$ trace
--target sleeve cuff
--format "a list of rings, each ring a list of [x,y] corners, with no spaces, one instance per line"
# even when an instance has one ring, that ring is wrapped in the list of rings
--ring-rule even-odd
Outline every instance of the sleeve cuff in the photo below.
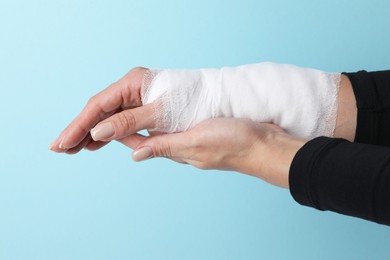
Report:
[[[315,191],[317,173],[313,169],[318,159],[322,157],[321,154],[330,148],[345,140],[325,137],[318,137],[306,143],[296,154],[290,167],[289,176],[289,182],[290,192],[295,201],[296,201],[300,204],[318,209],[323,210],[318,202],[318,195]]]

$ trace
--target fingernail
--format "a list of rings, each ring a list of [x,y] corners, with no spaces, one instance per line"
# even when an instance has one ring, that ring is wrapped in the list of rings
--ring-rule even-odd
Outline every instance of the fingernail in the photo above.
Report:
[[[143,147],[133,152],[132,157],[133,160],[137,162],[152,158],[153,156],[153,152],[151,148],[146,146],[147,147]]]
[[[49,145],[48,149],[53,151],[54,143],[56,141],[54,141]]]
[[[59,145],[60,150],[61,149],[65,149],[65,147],[63,145],[65,137],[63,137]]]
[[[97,126],[91,130],[91,135],[94,141],[97,141],[106,139],[114,135],[115,131],[111,123],[107,122]]]

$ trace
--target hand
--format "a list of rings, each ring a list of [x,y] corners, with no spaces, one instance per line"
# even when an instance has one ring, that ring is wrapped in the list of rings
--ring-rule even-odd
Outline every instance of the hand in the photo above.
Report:
[[[272,184],[282,187],[288,188],[288,176],[289,170],[292,160],[299,148],[303,146],[305,140],[293,137],[286,134],[282,129],[275,125],[271,124],[257,123],[244,119],[222,118],[216,118],[204,121],[188,131],[180,133],[168,134],[147,137],[136,134],[119,140],[122,143],[131,148],[136,150],[133,154],[133,160],[139,161],[154,157],[165,157],[182,163],[186,163],[202,169],[214,169],[235,171],[252,175],[260,178]]]
[[[73,154],[78,152],[84,147],[90,150],[97,150],[111,140],[127,136],[142,129],[148,128],[152,128],[154,124],[152,105],[142,106],[140,95],[140,91],[144,75],[147,69],[141,67],[137,67],[128,72],[123,78],[109,86],[109,87],[91,98],[83,110],[48,148],[56,152],[65,152],[69,154]],[[106,118],[110,118],[110,124],[104,124]],[[101,122],[92,132],[92,137],[89,131]]]
[[[139,67],[130,71],[120,80],[114,83],[109,87],[90,99],[85,108],[48,148],[56,152],[65,152],[69,154],[77,153],[83,148],[90,150],[95,150],[100,148],[112,140],[128,136],[142,129],[146,129],[155,128],[154,104],[150,104],[142,106],[140,91],[143,79],[147,69]],[[343,74],[341,81],[337,119],[335,133],[335,137],[341,137],[353,141],[356,123],[356,107],[351,85],[348,79]],[[137,140],[138,136],[131,136]]]

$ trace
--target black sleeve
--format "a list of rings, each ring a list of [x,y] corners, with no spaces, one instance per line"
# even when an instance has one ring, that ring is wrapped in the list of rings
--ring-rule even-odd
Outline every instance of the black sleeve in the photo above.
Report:
[[[372,72],[360,71],[356,73],[344,73],[351,81],[357,104],[357,124],[355,141],[357,142],[390,146],[390,71],[382,71]]]
[[[305,144],[296,154],[290,168],[289,179],[290,191],[294,199],[301,204],[323,210],[329,210],[348,215],[362,218],[383,224],[390,225],[390,147],[385,147],[390,145],[390,71],[371,72],[362,71],[355,73],[345,73],[351,81],[357,104],[357,124],[355,144],[343,139],[336,139],[321,137],[314,139]],[[379,145],[374,146],[369,144]]]
[[[301,204],[323,210],[329,210],[344,214],[358,217],[377,222],[383,224],[390,225],[390,147],[376,146],[365,144],[352,143],[343,139],[335,139],[324,137],[318,137],[305,144],[296,154],[291,165],[289,179],[290,191],[294,199]]]

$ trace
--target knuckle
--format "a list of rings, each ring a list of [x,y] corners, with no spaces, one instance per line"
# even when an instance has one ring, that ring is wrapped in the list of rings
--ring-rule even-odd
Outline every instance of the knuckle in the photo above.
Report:
[[[92,105],[96,104],[97,95],[95,95],[90,98],[89,99],[87,102],[87,105]]]
[[[146,69],[146,68],[141,66],[137,66],[132,69],[134,71],[145,71]]]
[[[131,78],[131,76],[140,75],[144,75],[144,74],[147,70],[147,68],[140,66],[139,66],[132,68],[126,75],[126,76],[130,76]]]
[[[110,88],[111,89],[119,87],[120,83],[120,81],[117,81],[112,83],[106,88]]]
[[[169,145],[163,142],[158,142],[156,146],[155,145],[154,154],[157,157],[164,157],[171,158],[172,156],[172,151]]]
[[[127,113],[121,113],[117,114],[117,120],[116,120],[118,128],[122,132],[134,131],[136,128],[136,120],[134,115],[132,112],[128,111]]]
[[[135,93],[133,92],[135,92],[133,87],[126,85],[120,89],[121,95],[123,100],[122,105],[121,105],[123,109],[129,108],[133,106],[140,106],[141,104],[139,94]]]

